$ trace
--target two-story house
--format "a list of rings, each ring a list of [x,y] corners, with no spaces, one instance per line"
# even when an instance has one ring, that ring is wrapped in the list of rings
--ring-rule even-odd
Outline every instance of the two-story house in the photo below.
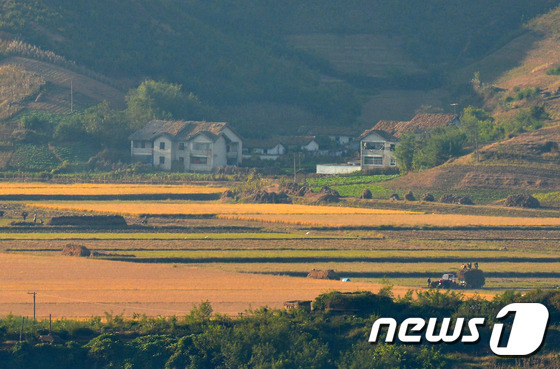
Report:
[[[141,129],[129,136],[131,143],[131,155],[133,160],[151,164],[156,168],[164,170],[172,170],[170,169],[197,171],[210,171],[216,168],[232,165],[240,165],[242,160],[242,141],[239,135],[225,122],[168,121],[154,120]]]
[[[395,156],[395,151],[398,140],[393,136],[381,130],[369,129],[364,132],[360,137],[360,163],[362,170],[378,167],[395,167],[397,164]]]

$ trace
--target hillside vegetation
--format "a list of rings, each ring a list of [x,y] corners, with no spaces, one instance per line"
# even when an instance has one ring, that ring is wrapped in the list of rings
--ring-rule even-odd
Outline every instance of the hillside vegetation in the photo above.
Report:
[[[336,0],[301,2],[296,1],[264,2],[255,0],[206,2],[195,0],[120,1],[104,0],[93,2],[17,0],[0,3],[0,30],[5,38],[17,36],[30,43],[118,80],[125,90],[138,84],[145,77],[182,84],[186,92],[191,91],[207,104],[217,107],[221,119],[240,120],[240,126],[250,125],[267,126],[263,104],[298,107],[284,116],[287,127],[275,123],[273,130],[292,129],[299,123],[290,113],[301,116],[299,109],[311,113],[310,120],[315,123],[348,124],[355,122],[361,112],[362,95],[389,88],[408,89],[426,89],[444,85],[446,75],[481,58],[504,45],[520,32],[524,22],[548,11],[558,4],[558,0],[541,0],[525,3],[470,1],[468,5],[461,1],[352,1],[342,3]],[[253,107],[250,115],[231,108],[249,106]],[[411,112],[418,107],[406,107]],[[359,52],[361,44],[366,53]],[[344,42],[330,42],[334,38]],[[246,133],[256,132],[252,127]]]

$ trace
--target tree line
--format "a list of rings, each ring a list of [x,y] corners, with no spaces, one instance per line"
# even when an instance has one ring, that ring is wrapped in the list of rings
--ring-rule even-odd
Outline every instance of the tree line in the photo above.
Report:
[[[9,315],[0,320],[0,362],[3,368],[147,368],[340,368],[444,368],[461,365],[475,357],[484,357],[488,367],[496,367],[497,363],[487,344],[497,312],[505,305],[516,302],[538,302],[544,304],[550,312],[550,323],[544,347],[531,362],[535,368],[558,364],[560,301],[559,291],[535,290],[524,294],[508,291],[489,301],[476,296],[468,298],[456,292],[432,290],[417,293],[414,299],[412,291],[401,297],[394,297],[389,285],[376,294],[365,292],[346,293],[332,292],[321,295],[314,301],[312,312],[299,308],[288,310],[261,308],[247,312],[236,318],[214,313],[209,302],[203,302],[183,317],[149,317],[137,314],[129,319],[110,313],[84,321],[55,320],[49,330],[49,321],[27,322],[22,326],[21,317]],[[442,345],[368,344],[368,338],[373,322],[380,317],[393,317],[399,322],[411,316],[425,318],[463,318],[484,317],[487,323],[480,329],[481,345]],[[332,307],[346,307],[348,312],[332,313]],[[51,337],[52,344],[38,340],[39,335]]]

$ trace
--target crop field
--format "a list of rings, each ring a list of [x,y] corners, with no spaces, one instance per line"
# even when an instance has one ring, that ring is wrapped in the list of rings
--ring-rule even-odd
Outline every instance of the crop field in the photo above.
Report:
[[[307,216],[312,215],[334,214],[339,215],[362,214],[372,215],[389,214],[406,214],[410,211],[379,209],[357,208],[330,206],[317,206],[290,204],[253,204],[245,203],[239,204],[215,202],[189,202],[185,201],[169,202],[150,201],[136,202],[122,202],[118,201],[102,202],[64,202],[43,202],[28,204],[29,207],[58,210],[82,211],[128,215],[165,215],[169,214],[184,215],[248,214],[282,214]]]
[[[346,291],[375,290],[392,284],[394,295],[403,295],[408,289],[421,290],[426,288],[428,278],[438,280],[444,272],[456,272],[462,264],[478,262],[486,277],[486,284],[483,289],[461,291],[466,294],[478,293],[487,299],[506,290],[523,290],[560,287],[560,213],[552,208],[538,211],[507,209],[497,205],[471,206],[405,202],[345,200],[336,205],[268,204],[175,200],[53,200],[55,195],[80,194],[105,195],[211,193],[218,194],[226,188],[189,185],[138,185],[88,184],[63,185],[39,183],[1,183],[0,194],[40,196],[37,201],[2,201],[6,214],[0,221],[0,314],[10,311],[28,315],[30,308],[28,290],[37,291],[41,302],[39,314],[59,316],[77,316],[102,315],[105,311],[124,314],[171,315],[181,314],[202,301],[209,300],[217,312],[235,315],[251,307],[268,306],[281,307],[285,300],[312,299],[320,293],[335,289]],[[13,220],[21,220],[21,212],[37,213],[46,220],[56,215],[119,214],[125,216],[128,226],[115,229],[91,229],[86,226],[12,225]],[[312,269],[334,269],[341,278],[350,278],[350,282],[305,279]],[[95,252],[93,257],[83,258],[62,256],[61,251],[67,244],[82,245]]]
[[[364,283],[350,284],[338,281],[312,280],[297,278],[233,273],[216,269],[177,265],[149,265],[108,261],[57,257],[10,255],[3,255],[0,259],[0,316],[12,313],[28,316],[33,314],[33,305],[27,291],[37,291],[37,317],[44,317],[88,317],[110,312],[131,316],[135,313],[150,315],[186,315],[195,304],[209,300],[216,312],[235,315],[248,309],[267,305],[276,308],[283,307],[283,301],[297,299],[311,299],[321,293],[333,290],[352,291],[359,289],[375,289],[381,286]]]
[[[311,219],[307,216],[300,214],[267,214],[235,215],[218,215],[220,219],[243,220],[255,222],[289,224],[311,226],[344,227],[446,227],[499,227],[522,226],[560,226],[560,218],[501,217],[454,214],[429,214],[405,212],[401,213],[357,214],[315,214]]]
[[[88,183],[62,184],[32,182],[18,183],[10,182],[0,183],[0,195],[43,195],[47,196],[52,195],[126,195],[153,194],[196,194],[221,193],[228,188],[218,186],[182,185],[159,185],[137,184],[92,184]]]

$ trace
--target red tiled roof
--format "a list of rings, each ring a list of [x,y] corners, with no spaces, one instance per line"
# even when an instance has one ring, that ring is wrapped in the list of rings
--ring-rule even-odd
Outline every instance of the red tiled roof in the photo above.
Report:
[[[412,131],[413,132],[421,132],[450,125],[457,117],[455,114],[432,113],[422,113],[416,115],[411,121],[380,121],[370,130],[378,130],[383,131],[398,138],[402,136],[406,132]]]

